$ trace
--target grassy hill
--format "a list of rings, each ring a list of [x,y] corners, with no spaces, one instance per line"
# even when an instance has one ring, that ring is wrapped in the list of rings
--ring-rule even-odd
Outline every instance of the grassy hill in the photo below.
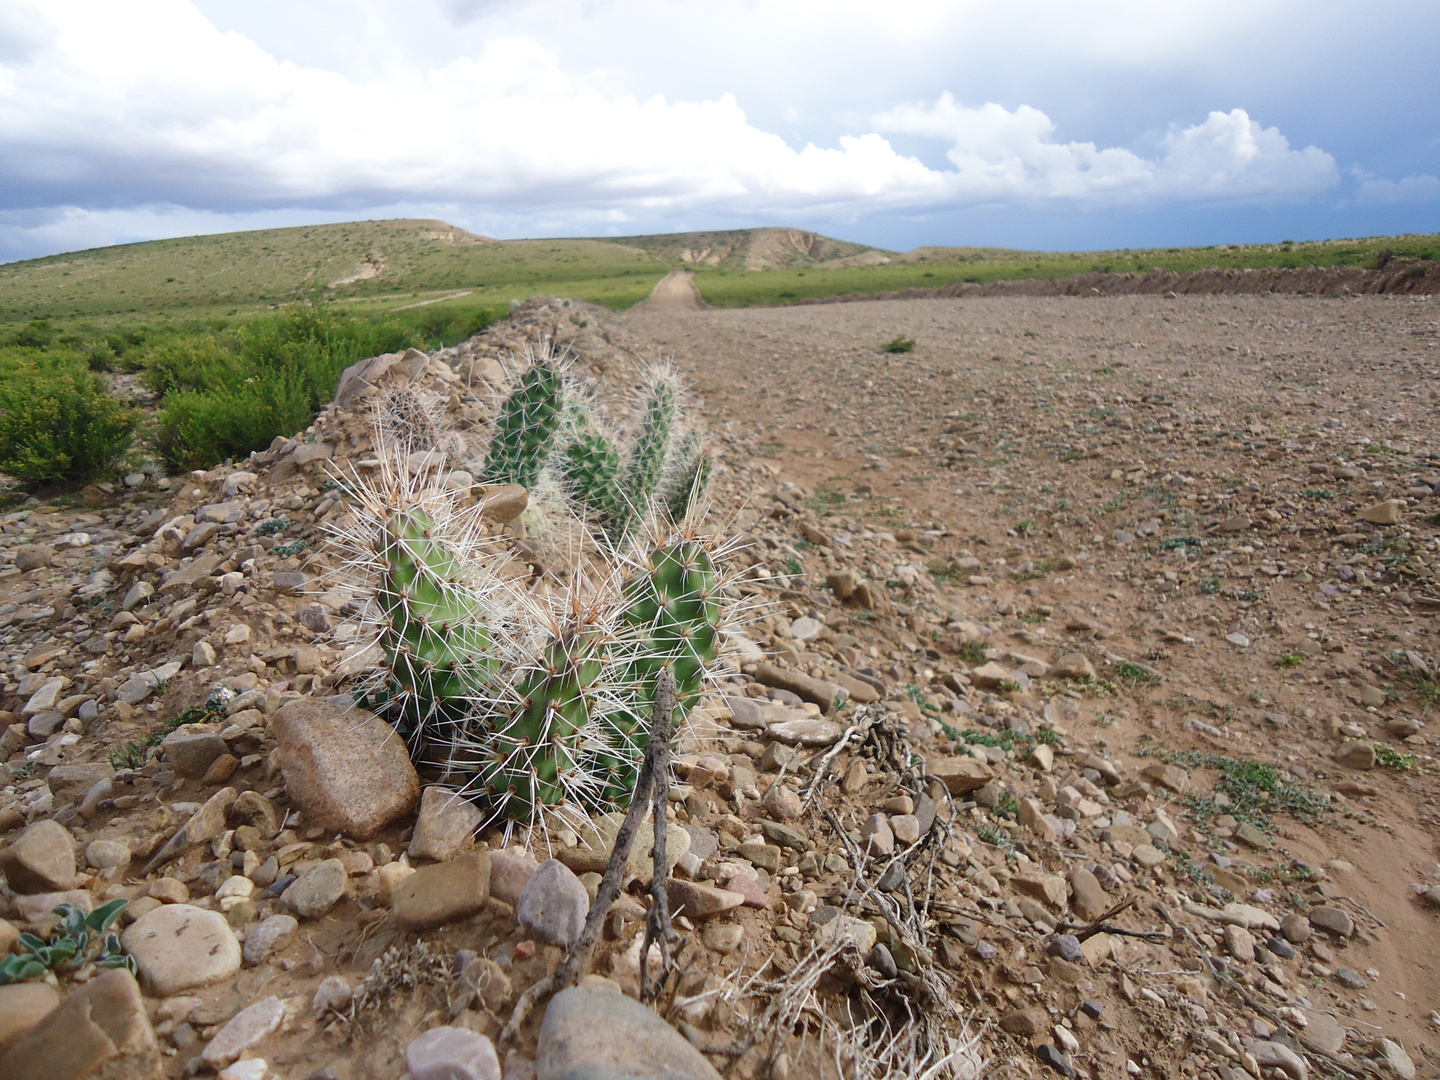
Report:
[[[0,265],[0,325],[34,321],[106,326],[126,323],[244,317],[302,298],[343,304],[373,315],[425,305],[486,310],[540,292],[571,296],[622,309],[643,298],[666,271],[693,268],[702,296],[716,306],[737,306],[968,281],[1063,277],[1082,272],[1316,265],[1371,265],[1383,249],[1400,256],[1432,258],[1440,254],[1440,236],[1413,236],[1340,241],[1068,253],[1025,252],[1004,249],[924,247],[901,255],[796,229],[772,228],[613,238],[495,241],[435,220],[391,220],[265,230],[120,245]]]

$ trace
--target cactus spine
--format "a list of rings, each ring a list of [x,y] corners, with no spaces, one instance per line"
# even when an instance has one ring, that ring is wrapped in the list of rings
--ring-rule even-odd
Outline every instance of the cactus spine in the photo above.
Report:
[[[532,363],[504,405],[492,437],[484,476],[485,482],[497,484],[513,483],[532,488],[549,458],[562,417],[563,377],[557,365],[546,356]]]

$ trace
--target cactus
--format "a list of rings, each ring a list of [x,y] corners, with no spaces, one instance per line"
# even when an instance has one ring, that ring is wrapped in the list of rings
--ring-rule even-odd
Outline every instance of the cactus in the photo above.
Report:
[[[661,494],[668,520],[678,525],[683,524],[699,504],[707,488],[712,466],[712,462],[698,433],[690,432],[681,441],[676,456],[675,467],[662,488]]]
[[[445,489],[434,473],[413,473],[407,456],[445,435],[419,396],[391,395],[376,420],[379,476],[346,482],[356,490],[354,522],[340,534],[354,556],[342,573],[367,572],[372,602],[364,607],[380,660],[372,701],[405,733],[416,759],[440,765],[497,819],[536,824],[553,812],[610,810],[628,804],[645,753],[657,674],[664,668],[676,678],[678,720],[693,708],[720,647],[720,625],[729,611],[713,545],[690,534],[660,535],[661,509],[682,522],[703,490],[710,466],[698,438],[671,439],[678,425],[680,384],[668,371],[652,375],[624,466],[614,440],[547,356],[527,368],[496,424],[485,478],[558,493],[563,520],[588,516],[606,540],[594,561],[575,553],[568,572],[533,590],[504,570],[510,556],[484,530],[478,506],[466,506],[467,493]]]
[[[381,620],[379,639],[391,677],[390,693],[396,697],[405,734],[420,740],[437,725],[462,719],[471,689],[494,671],[487,612],[481,595],[468,582],[452,551],[434,540],[432,518],[419,508],[392,510],[380,520],[374,550],[383,568],[375,595]]]
[[[620,458],[613,442],[597,429],[589,428],[566,446],[563,468],[566,483],[573,499],[587,509],[588,515],[602,531],[606,531],[624,506],[624,497],[620,483]]]
[[[652,500],[663,476],[665,463],[678,410],[678,388],[676,380],[666,371],[651,376],[648,392],[642,401],[640,425],[621,476],[620,486],[623,499],[605,529],[611,544],[618,547],[627,540],[638,523],[648,516]]]
[[[505,403],[491,440],[484,476],[485,482],[494,484],[513,483],[532,489],[549,457],[561,422],[564,380],[559,366],[546,355],[533,362]]]
[[[538,820],[545,806],[557,806],[568,800],[583,805],[589,802],[590,774],[586,767],[586,738],[595,708],[595,686],[602,673],[601,642],[604,635],[594,627],[572,626],[551,641],[539,662],[518,675],[487,724],[482,724],[472,744],[482,748],[474,790],[497,816],[515,820]]]

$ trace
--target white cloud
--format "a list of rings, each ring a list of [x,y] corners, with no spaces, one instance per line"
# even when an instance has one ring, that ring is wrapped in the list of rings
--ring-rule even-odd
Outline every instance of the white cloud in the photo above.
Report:
[[[1276,128],[1263,128],[1240,108],[1168,132],[1149,153],[1056,138],[1056,124],[1037,107],[964,106],[946,92],[933,105],[896,107],[825,145],[795,146],[753,122],[732,93],[685,101],[625,93],[607,73],[572,72],[532,36],[488,37],[470,54],[438,65],[385,68],[367,76],[282,60],[239,32],[220,30],[186,0],[11,0],[0,26],[17,28],[15,48],[0,48],[0,222],[0,249],[30,250],[144,226],[167,229],[185,222],[260,220],[280,213],[343,218],[390,206],[451,207],[468,220],[590,230],[621,221],[703,214],[765,220],[797,215],[842,221],[885,210],[934,210],[993,203],[1092,206],[1301,201],[1336,184],[1335,160],[1316,147],[1295,150]],[[944,140],[950,167],[935,168],[895,148],[887,133]],[[454,14],[516,9],[511,4],[448,0]],[[46,211],[47,221],[26,223],[16,212]]]
[[[1356,193],[1356,203],[1362,206],[1373,207],[1424,203],[1440,200],[1440,178],[1429,174],[1419,174],[1405,177],[1398,181],[1383,179],[1373,179],[1365,180],[1359,184]]]
[[[952,145],[946,156],[957,169],[945,177],[953,198],[1027,202],[1070,200],[1101,204],[1138,203],[1155,200],[1185,201],[1294,199],[1326,190],[1339,181],[1335,159],[1313,146],[1297,152],[1276,128],[1262,129],[1243,109],[1210,113],[1205,122],[1182,129],[1174,128],[1161,140],[1159,156],[1150,159],[1123,148],[1099,148],[1092,142],[1055,142],[1055,125],[1045,113],[1026,105],[1011,111],[992,103],[974,109],[958,104],[948,91],[932,106],[905,106],[876,117],[879,129],[946,140]]]

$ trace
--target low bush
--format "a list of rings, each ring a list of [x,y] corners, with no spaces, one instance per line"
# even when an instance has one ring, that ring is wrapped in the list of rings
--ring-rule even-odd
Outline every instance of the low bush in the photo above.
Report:
[[[26,482],[86,482],[115,467],[129,448],[139,419],[134,409],[108,396],[104,377],[91,372],[86,358],[71,352],[41,352],[33,347],[16,347],[0,353],[0,471]]]

